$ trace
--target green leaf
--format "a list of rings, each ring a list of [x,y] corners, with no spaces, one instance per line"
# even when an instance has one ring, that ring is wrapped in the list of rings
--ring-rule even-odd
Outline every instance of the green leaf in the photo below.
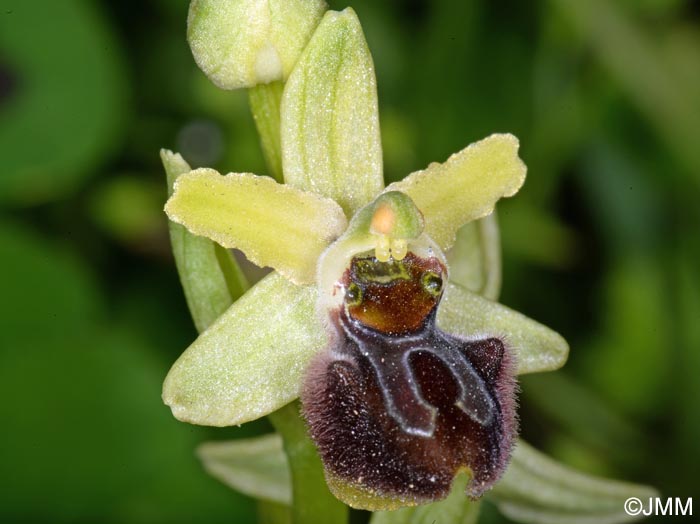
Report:
[[[520,440],[515,448],[508,470],[489,495],[494,499],[500,509],[509,519],[528,524],[566,524],[613,523],[634,520],[624,510],[625,501],[631,497],[639,498],[645,503],[649,498],[659,495],[654,489],[649,487],[593,477],[576,471],[558,463],[537,451]]]
[[[517,361],[517,374],[555,370],[564,365],[568,355],[568,344],[559,334],[531,319],[496,302],[491,301],[471,292],[456,284],[450,282],[438,312],[437,322],[446,332],[467,337],[482,336],[496,336],[503,339],[506,344],[513,351]]]
[[[498,223],[495,212],[481,219],[470,222],[461,227],[457,232],[456,242],[447,255],[449,267],[449,277],[451,281],[490,300],[497,300],[500,293],[501,281],[501,256],[500,237]]]
[[[57,199],[76,189],[84,178],[99,171],[99,164],[119,144],[125,114],[126,86],[121,49],[97,2],[36,0],[32,2],[4,2],[0,15],[0,76],[3,82],[0,97],[0,149],[3,165],[0,174],[0,203],[31,205]]]
[[[236,173],[222,176],[214,170],[205,168],[192,171],[178,178],[174,193],[165,208],[170,219],[187,227],[193,234],[209,237],[225,247],[241,249],[251,261],[260,266],[271,266],[297,284],[314,282],[317,260],[324,249],[346,229],[347,222],[341,208],[332,200],[276,182],[270,178]]]
[[[264,416],[297,398],[302,375],[310,358],[327,343],[325,329],[317,319],[315,309],[317,293],[314,286],[295,286],[276,272],[263,279],[238,300],[190,346],[172,367],[164,383],[163,400],[172,410],[176,418],[190,423],[218,426],[236,425]]]
[[[494,134],[454,154],[443,164],[433,163],[424,170],[413,173],[401,181],[390,185],[386,190],[395,190],[407,193],[424,215],[426,223],[426,233],[445,251],[454,244],[457,230],[466,223],[489,215],[500,198],[514,195],[525,181],[526,167],[518,155],[519,141],[511,134]]]
[[[190,233],[182,226],[171,221],[169,227],[172,250],[188,306],[197,330],[201,333],[249,287],[244,276],[231,254],[207,238],[196,236]],[[172,194],[176,179],[181,175],[190,171],[190,167],[180,155],[166,150],[161,150],[161,158],[166,171],[168,184],[168,194]]]
[[[465,489],[468,479],[467,475],[462,474],[455,479],[450,495],[442,501],[415,507],[408,507],[392,511],[383,511],[375,512],[371,519],[369,524],[433,524],[438,523],[461,524],[476,524],[479,514],[479,502],[470,501],[465,494]]]
[[[277,434],[270,434],[261,437],[220,442],[208,442],[198,447],[197,454],[207,472],[235,490],[252,497],[289,505],[292,499],[290,470],[284,450],[281,437]]]
[[[223,89],[232,89],[283,80],[288,76],[326,8],[324,0],[192,0],[189,11],[187,37],[197,64],[216,85]]]
[[[372,59],[356,15],[352,9],[348,8],[343,11],[326,13],[285,86],[281,110],[281,131],[284,175],[286,183],[335,199],[348,215],[370,202],[383,187],[382,158],[375,74]]]

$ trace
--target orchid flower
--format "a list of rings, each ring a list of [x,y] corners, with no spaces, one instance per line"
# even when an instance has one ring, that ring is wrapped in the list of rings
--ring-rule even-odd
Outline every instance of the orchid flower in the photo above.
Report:
[[[437,501],[469,507],[469,497],[449,494],[455,486],[475,500],[492,488],[506,470],[516,439],[515,374],[555,370],[564,364],[569,350],[565,340],[552,330],[496,302],[500,274],[494,208],[500,198],[513,196],[525,181],[526,167],[518,155],[519,141],[511,134],[495,134],[384,188],[374,65],[354,11],[325,12],[322,3],[195,0],[190,7],[189,38],[198,64],[220,87],[250,87],[251,104],[272,178],[246,173],[220,174],[211,168],[191,169],[177,153],[161,152],[172,193],[165,208],[170,220],[174,251],[188,302],[201,334],[169,370],[162,397],[178,420],[214,426],[238,425],[282,410],[301,395],[303,418],[323,463],[326,481],[334,496],[352,507],[373,510],[393,510]],[[235,458],[242,449],[282,453],[278,443],[265,440],[263,447],[209,447],[202,453],[209,468],[234,486],[259,497],[290,503],[292,487],[285,458],[278,459],[280,489],[262,492],[220,466],[222,455]],[[247,285],[224,247],[240,249],[252,263],[274,270],[238,298]],[[545,460],[523,443],[514,452],[515,475],[531,477]],[[504,508],[524,506],[532,487],[505,481]],[[621,494],[596,503],[609,512]],[[624,493],[640,493],[640,488],[614,486]],[[554,468],[547,482],[567,475]],[[602,488],[592,480],[588,491]]]

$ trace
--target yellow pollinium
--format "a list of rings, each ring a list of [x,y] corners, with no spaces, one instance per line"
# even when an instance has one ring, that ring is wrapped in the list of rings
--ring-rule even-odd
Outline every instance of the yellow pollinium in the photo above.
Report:
[[[396,211],[390,205],[378,205],[372,217],[370,227],[370,231],[376,235],[375,257],[382,262],[387,262],[392,258],[396,260],[401,260],[406,256],[408,247],[406,238],[394,238],[395,228],[397,221]]]

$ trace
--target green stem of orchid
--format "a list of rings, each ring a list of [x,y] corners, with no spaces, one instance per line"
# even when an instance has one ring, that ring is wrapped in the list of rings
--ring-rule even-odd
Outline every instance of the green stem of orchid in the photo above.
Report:
[[[299,414],[299,402],[295,401],[268,416],[277,431],[282,436],[291,471],[293,500],[292,509],[292,524],[303,524],[313,522],[331,522],[341,524],[348,521],[348,508],[331,494],[326,483],[320,458],[314,445],[308,437],[305,425]]]
[[[279,182],[283,181],[280,133],[280,105],[284,86],[283,82],[279,81],[268,84],[259,84],[248,90],[250,106],[256,125],[267,166],[271,176]]]
[[[262,500],[258,500],[257,502],[258,524],[292,524],[291,515],[291,508],[283,504]]]

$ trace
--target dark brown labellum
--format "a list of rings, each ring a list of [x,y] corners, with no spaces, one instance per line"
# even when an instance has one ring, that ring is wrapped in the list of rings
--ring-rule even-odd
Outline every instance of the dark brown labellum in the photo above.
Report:
[[[403,261],[379,262],[372,257],[355,257],[342,279],[346,292],[344,305],[330,313],[333,344],[314,359],[307,373],[302,395],[305,416],[324,463],[331,488],[347,503],[370,510],[389,507],[379,501],[388,499],[403,504],[418,504],[446,497],[455,474],[464,469],[471,475],[466,494],[477,498],[498,479],[506,465],[516,432],[513,361],[500,338],[467,340],[447,334],[438,328],[435,319],[447,270],[437,258],[421,258],[409,253]]]

